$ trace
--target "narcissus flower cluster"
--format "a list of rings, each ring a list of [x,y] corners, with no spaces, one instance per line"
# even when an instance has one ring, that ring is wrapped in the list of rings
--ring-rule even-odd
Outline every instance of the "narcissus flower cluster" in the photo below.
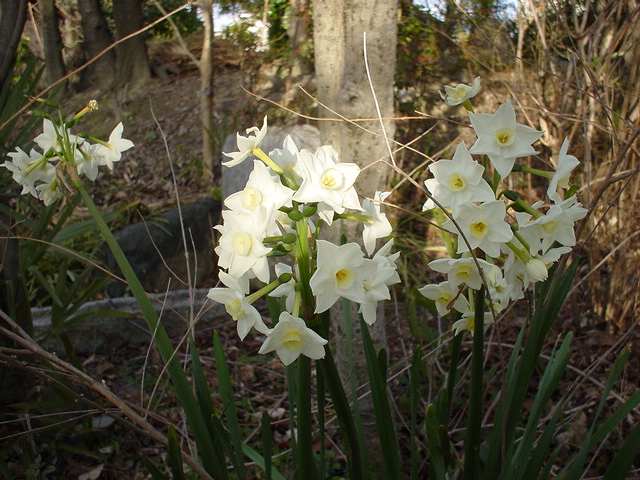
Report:
[[[254,127],[247,130],[247,136],[237,135],[237,151],[226,154],[231,160],[222,164],[230,168],[245,161],[253,161],[253,169],[244,188],[226,198],[222,224],[213,227],[221,234],[216,249],[223,287],[211,289],[208,296],[213,301],[224,304],[226,310],[236,323],[239,337],[243,340],[252,329],[266,336],[259,353],[275,352],[286,366],[302,355],[315,359],[324,358],[327,340],[319,334],[324,321],[320,314],[327,311],[341,298],[357,303],[364,321],[369,324],[375,323],[378,302],[390,299],[389,287],[401,281],[395,267],[399,253],[392,253],[392,240],[388,241],[376,251],[377,241],[390,236],[393,231],[382,206],[389,193],[376,191],[372,198],[360,198],[354,186],[361,169],[354,163],[342,162],[334,148],[326,144],[313,151],[299,148],[290,136],[286,137],[281,148],[265,153],[260,146],[267,132],[266,117],[261,128]],[[353,221],[362,225],[362,246],[354,242],[338,245],[318,238],[319,232],[327,227],[336,228],[336,220]],[[284,312],[268,326],[253,304],[264,296],[282,298]],[[252,294],[249,285],[258,282],[264,285]]]
[[[512,301],[523,298],[525,290],[534,284],[547,279],[549,267],[576,244],[574,224],[588,213],[573,194],[564,199],[563,191],[569,187],[570,174],[580,164],[576,157],[568,154],[568,139],[562,143],[554,171],[540,170],[516,163],[518,159],[536,154],[533,144],[543,136],[543,132],[517,122],[515,109],[509,100],[492,113],[474,113],[470,99],[478,93],[479,83],[477,78],[473,86],[461,85],[445,87],[445,99],[450,106],[462,104],[469,112],[469,119],[478,139],[469,150],[463,143],[458,145],[451,160],[440,160],[428,166],[432,177],[424,181],[429,197],[422,209],[432,211],[448,242],[449,257],[429,262],[429,268],[446,276],[446,280],[422,287],[419,292],[432,301],[440,316],[451,314],[456,320],[452,326],[454,333],[474,330],[474,292],[486,285],[485,326]],[[503,188],[502,180],[513,172],[528,172],[548,179],[547,199],[530,205],[516,192]]]
[[[33,139],[34,147],[27,153],[18,147],[8,154],[9,160],[0,165],[10,171],[14,180],[22,186],[21,194],[25,195],[29,194],[43,202],[48,207],[62,196],[64,183],[63,174],[73,171],[76,175],[85,177],[94,182],[98,176],[100,167],[105,166],[112,171],[115,163],[121,160],[122,153],[134,146],[133,142],[123,137],[123,126],[121,122],[113,129],[107,141],[90,136],[83,136],[71,133],[71,129],[79,119],[87,113],[97,109],[97,103],[92,101],[67,122],[54,123],[48,118],[43,119],[42,132]]]

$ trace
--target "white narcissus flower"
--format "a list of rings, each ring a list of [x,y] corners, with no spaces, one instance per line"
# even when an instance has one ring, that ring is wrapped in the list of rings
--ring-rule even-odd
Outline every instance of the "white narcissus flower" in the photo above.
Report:
[[[471,310],[472,306],[469,306],[469,311],[464,312],[461,319],[453,323],[452,328],[454,332],[454,336],[464,331],[469,331],[473,336],[475,329],[475,312]],[[485,311],[484,316],[484,328],[493,323],[493,317],[491,313]]]
[[[288,311],[292,313],[295,299],[295,283],[293,277],[289,281],[280,285],[268,294],[268,296],[276,298],[281,297],[286,297],[285,302],[285,306]],[[275,263],[275,270],[276,278],[286,273],[292,274],[292,267],[283,263]]]
[[[317,268],[310,280],[310,285],[316,300],[315,313],[321,313],[329,309],[341,297],[345,298],[358,303],[364,301],[365,297],[361,275],[361,267],[365,260],[360,246],[354,243],[350,243],[338,246],[324,240],[318,240],[316,244],[317,248]]]
[[[94,153],[102,158],[103,164],[107,166],[109,170],[113,170],[113,163],[120,161],[122,157],[122,153],[128,150],[134,146],[132,141],[122,137],[124,126],[121,121],[112,131],[107,142],[103,143],[97,144]]]
[[[491,201],[478,206],[471,204],[459,206],[458,214],[454,217],[472,249],[479,248],[489,256],[495,258],[500,255],[500,246],[514,238],[509,224],[505,221],[506,209],[504,202],[500,201]],[[448,218],[442,227],[449,231],[458,234],[458,253],[463,253],[469,251],[466,242],[460,236],[455,224]]]
[[[539,281],[540,276],[531,276],[543,270],[539,267],[538,272],[531,270],[515,255],[511,249],[505,248],[505,252],[507,257],[504,263],[504,276],[511,287],[511,297],[513,301],[523,298],[523,291],[528,288],[531,284]],[[536,258],[541,261],[547,269],[563,255],[570,252],[571,247],[562,247],[552,248],[542,255]]]
[[[392,241],[388,241],[383,248],[381,248],[371,260],[365,259],[361,271],[361,275],[364,294],[364,301],[360,302],[359,312],[361,313],[365,322],[369,325],[373,325],[377,318],[377,303],[381,301],[390,299],[389,286],[400,282],[400,278],[397,271],[395,262],[399,256],[399,252],[387,256],[392,245]]]
[[[440,92],[441,97],[444,99],[449,106],[456,106],[461,104],[477,95],[481,87],[481,81],[480,77],[475,77],[473,81],[472,85],[461,83],[444,86],[445,93]]]
[[[459,143],[452,160],[440,160],[430,165],[429,169],[435,177],[425,181],[426,188],[436,200],[445,207],[455,210],[462,205],[474,202],[487,202],[495,200],[495,194],[489,185],[483,178],[484,167],[474,160],[464,144]],[[428,199],[423,206],[423,211],[437,207],[432,199]]]
[[[455,287],[461,284],[467,285],[471,289],[478,290],[481,288],[483,281],[473,258],[469,257],[463,257],[455,259],[447,258],[433,260],[427,265],[433,270],[442,273],[447,274],[447,278],[450,284]],[[488,283],[493,279],[498,277],[500,273],[499,268],[483,259],[477,258],[476,260],[482,269]]]
[[[462,295],[457,286],[448,281],[445,281],[438,284],[431,284],[421,287],[418,291],[424,296],[434,302],[439,315],[443,316],[450,312],[452,307],[460,313],[467,311],[469,307],[466,297]]]
[[[79,175],[84,175],[91,181],[95,181],[98,175],[100,166],[104,165],[102,156],[98,153],[98,145],[89,145],[87,142],[77,146],[75,153],[76,168]]]
[[[488,298],[489,296],[496,312],[501,312],[508,306],[511,296],[513,287],[507,281],[504,277],[501,270],[497,270],[497,275],[493,276],[488,279],[489,285],[489,293]]]
[[[49,206],[62,197],[62,194],[57,178],[53,177],[51,180],[45,183],[41,183],[35,187],[38,195],[37,197],[43,202],[45,206]]]
[[[14,181],[22,186],[21,194],[30,194],[37,198],[38,194],[36,182],[43,182],[47,183],[51,181],[55,175],[55,168],[47,161],[42,161],[42,155],[34,149],[31,150],[29,155],[17,146],[16,151],[6,154],[12,160],[4,162],[1,166],[7,169],[12,173],[12,177]],[[42,166],[35,168],[36,162],[42,162]]]
[[[227,269],[232,276],[238,278],[250,272],[263,282],[268,284],[270,277],[267,255],[272,249],[264,246],[262,242],[264,238],[267,226],[273,216],[264,208],[260,208],[255,214],[251,215],[241,212],[226,210],[222,212],[223,224],[213,227],[222,233],[215,251],[219,259],[218,263],[221,268]]]
[[[588,211],[577,201],[577,196],[573,196],[552,206],[546,212],[535,219],[528,213],[520,212],[516,215],[522,235],[529,243],[532,255],[546,252],[556,241],[564,246],[571,247],[575,246],[576,240],[574,229],[575,222],[585,217]]]
[[[504,178],[511,172],[516,158],[538,153],[533,149],[532,144],[543,136],[542,132],[516,122],[515,110],[510,100],[498,108],[494,114],[469,114],[472,125],[478,138],[469,151],[473,154],[487,154],[492,164],[499,174]]]
[[[44,118],[43,121],[43,132],[34,138],[34,141],[45,153],[52,148],[56,150],[60,150],[60,146],[58,140],[58,135],[55,127],[51,120]]]
[[[276,164],[282,168],[285,173],[298,180],[302,177],[302,166],[298,160],[298,156],[300,151],[291,136],[287,135],[284,140],[282,149],[274,149],[269,152],[269,156]]]
[[[364,199],[362,205],[364,211],[369,220],[363,224],[363,241],[367,254],[371,255],[375,249],[376,241],[379,238],[384,238],[388,236],[392,233],[392,227],[385,214],[381,212],[381,204],[392,192],[382,192],[376,191],[373,200],[368,199]]]
[[[301,203],[311,203],[318,202],[318,214],[327,224],[331,225],[334,213],[343,213],[346,208],[357,210],[362,210],[357,194],[353,185],[361,169],[355,163],[338,163],[338,153],[330,146],[326,145],[318,148],[314,155],[304,149],[298,154],[303,178],[301,186],[292,199]]]
[[[238,151],[223,154],[232,159],[221,164],[227,167],[232,167],[241,163],[252,155],[252,151],[259,146],[266,136],[267,130],[267,118],[265,115],[263,122],[263,126],[259,129],[256,127],[251,127],[246,130],[247,136],[243,136],[237,133],[237,145]]]
[[[558,192],[559,189],[564,189],[568,187],[570,177],[571,173],[580,163],[576,157],[568,154],[569,142],[568,138],[565,138],[561,146],[557,162],[556,169],[551,179],[547,190],[547,194],[550,199],[557,203],[562,200]]]
[[[224,204],[231,210],[253,213],[259,208],[264,207],[268,210],[277,210],[283,206],[292,207],[292,198],[294,191],[282,185],[278,176],[272,173],[271,169],[258,160],[254,160],[254,168],[251,173],[244,189],[231,195],[225,199]]]
[[[244,277],[236,278],[223,271],[219,271],[219,278],[226,288],[211,288],[206,297],[218,303],[223,304],[227,312],[237,324],[237,331],[240,339],[243,340],[252,328],[256,328],[259,332],[265,334],[269,332],[269,328],[265,324],[260,314],[257,309],[246,301],[246,295],[249,290],[248,278]]]
[[[324,358],[325,354],[324,346],[329,342],[314,331],[306,326],[305,322],[301,319],[292,315],[287,312],[282,312],[276,325],[269,333],[258,353],[265,354],[274,351],[274,350],[285,366],[291,365],[301,354],[313,360]]]

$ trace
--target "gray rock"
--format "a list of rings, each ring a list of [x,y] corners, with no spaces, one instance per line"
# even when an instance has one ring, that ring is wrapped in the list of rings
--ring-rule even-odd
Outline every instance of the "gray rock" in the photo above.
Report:
[[[171,279],[171,289],[185,288],[187,285],[174,278],[176,276],[186,282],[187,272],[178,208],[174,208],[158,217],[127,226],[115,234],[117,240],[147,292],[164,292]],[[220,203],[210,198],[205,198],[194,203],[182,206],[182,212],[189,251],[191,277],[195,279],[196,286],[210,286],[216,277],[216,263],[213,251],[213,232],[212,227],[218,223],[221,207]],[[118,282],[112,282],[106,292],[112,297],[122,296],[126,291],[126,286]],[[119,272],[115,259],[109,250],[105,248],[105,261],[110,270]]]
[[[286,135],[291,135],[298,148],[304,148],[312,150],[316,149],[321,145],[320,132],[316,127],[306,124],[287,127],[274,126],[269,128],[261,147],[267,153],[276,148],[282,148],[282,144]],[[253,168],[253,161],[249,159],[238,165],[231,168],[222,167],[222,186],[223,194],[225,198],[231,194],[239,191],[243,189]],[[235,151],[237,147],[236,142],[236,136],[235,133],[226,137],[223,148],[223,152],[228,152]],[[225,156],[222,161],[228,160]]]

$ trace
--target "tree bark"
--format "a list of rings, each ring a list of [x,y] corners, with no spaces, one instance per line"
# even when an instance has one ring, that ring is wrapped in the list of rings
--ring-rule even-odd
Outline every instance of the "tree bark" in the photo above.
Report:
[[[8,79],[14,63],[17,47],[19,43],[26,19],[27,0],[0,0],[0,89]]]
[[[143,84],[149,79],[151,74],[144,33],[130,39],[117,47],[117,84],[134,88]],[[144,24],[144,19],[141,0],[113,0],[113,13],[118,40],[142,28]]]
[[[103,12],[100,6],[99,0],[78,0],[78,6],[81,16],[81,22],[84,38],[84,48],[87,54],[89,60],[113,43],[113,38],[109,29]],[[114,80],[115,58],[113,51],[109,51],[95,63],[89,67],[89,77],[92,82],[102,86],[109,85]]]
[[[199,3],[203,20],[204,29],[203,36],[203,44],[199,66],[201,79],[200,102],[200,109],[202,133],[202,146],[203,162],[206,168],[210,173],[212,180],[217,180],[220,176],[220,166],[215,157],[213,149],[214,91],[213,58],[213,35],[214,31],[213,16],[213,0],[201,0]]]
[[[42,35],[44,46],[44,52],[46,72],[49,83],[52,83],[64,76],[65,72],[65,68],[62,53],[63,46],[59,28],[59,18],[57,9],[54,0],[39,0],[38,2],[40,13]]]
[[[396,60],[397,0],[314,0],[313,5],[315,68],[318,100],[348,118],[376,118],[377,114],[366,73],[364,60],[363,33],[367,32],[367,55],[373,84],[383,117],[393,117],[394,97],[393,90]],[[380,159],[388,159],[388,152],[378,119],[361,125],[380,133],[373,135],[346,123],[338,122],[319,122],[323,140],[332,144],[344,162],[355,162],[362,168]],[[349,327],[337,307],[332,313],[335,328],[336,356],[339,370],[347,391],[351,393],[353,401],[354,386],[368,382],[358,315],[352,314],[352,332],[346,331]],[[357,188],[360,195],[372,197],[375,191],[384,189],[388,166],[378,164],[360,173]],[[372,407],[369,402],[360,405],[366,439],[376,439]],[[370,329],[375,342],[380,346],[386,345],[382,308],[378,308],[378,321]],[[393,138],[395,130],[394,121],[386,120],[384,124],[388,137]],[[332,113],[320,107],[319,116],[335,117]],[[380,446],[373,441],[366,447],[375,451]],[[349,238],[355,238],[355,229],[348,232]]]
[[[308,73],[310,66],[306,64],[304,55],[309,33],[309,14],[309,0],[289,0],[289,10],[287,31],[290,41],[293,69],[297,75],[302,75]]]

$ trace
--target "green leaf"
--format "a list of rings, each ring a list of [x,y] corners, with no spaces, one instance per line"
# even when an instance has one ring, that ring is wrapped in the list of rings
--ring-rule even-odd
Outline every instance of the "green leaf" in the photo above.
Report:
[[[190,344],[192,375],[195,385],[196,396],[202,416],[206,419],[208,431],[214,446],[215,460],[217,467],[214,473],[215,477],[223,479],[228,477],[226,466],[226,462],[225,451],[228,444],[226,440],[223,428],[214,412],[214,408],[209,387],[196,346],[193,342]]]
[[[427,439],[427,451],[433,477],[437,480],[444,480],[447,478],[446,473],[446,466],[441,441],[441,437],[439,429],[438,416],[433,405],[431,404],[426,408],[425,427]]]
[[[213,341],[213,347],[217,371],[219,391],[223,402],[224,414],[230,433],[233,450],[231,459],[237,476],[240,480],[246,478],[242,452],[243,452],[243,445],[236,407],[233,397],[233,393],[231,379],[228,366],[225,359],[224,350],[218,332],[214,330]]]
[[[183,467],[182,453],[178,442],[176,433],[174,427],[169,425],[168,436],[168,455],[167,459],[172,475],[172,480],[183,480],[185,479]]]
[[[417,418],[420,399],[420,375],[421,353],[420,348],[414,351],[412,362],[410,369],[410,452],[411,480],[418,480],[419,462],[420,464],[417,442],[418,433]]]
[[[219,468],[215,461],[216,456],[211,438],[208,431],[206,419],[202,415],[187,379],[179,363],[173,355],[173,345],[164,327],[159,321],[156,313],[141,283],[91,197],[81,182],[77,180],[76,185],[103,238],[112,252],[115,259],[139,305],[150,331],[155,332],[155,344],[163,360],[167,365],[167,370],[173,384],[177,398],[186,415],[187,422],[194,435],[198,448],[198,452],[206,471],[212,474]]]
[[[553,355],[545,370],[542,378],[539,384],[537,393],[530,411],[525,431],[507,468],[504,478],[521,478],[523,468],[527,465],[533,442],[536,431],[545,406],[559,382],[564,373],[570,352],[572,336],[570,332],[565,338],[559,348]]]
[[[376,425],[381,444],[385,478],[401,478],[401,469],[400,464],[399,449],[388,399],[387,394],[387,387],[383,370],[377,357],[366,323],[361,319],[361,327],[368,373],[372,396]]]
[[[261,420],[261,432],[263,452],[264,466],[265,475],[267,480],[272,480],[272,434],[270,418],[267,412],[263,412]]]
[[[628,474],[636,458],[640,452],[640,425],[637,425],[631,432],[625,440],[622,446],[618,451],[605,473],[603,480],[618,480],[628,478]]]
[[[246,444],[243,444],[242,449],[245,455],[259,467],[262,471],[266,471],[265,468],[265,459],[255,450]],[[288,480],[273,466],[271,474],[273,480]]]
[[[340,425],[340,431],[344,437],[349,452],[347,456],[349,467],[349,478],[352,480],[362,480],[364,476],[360,443],[353,416],[334,360],[328,344],[325,348],[325,358],[316,362],[318,370],[325,380],[328,390],[333,402],[333,406]]]

